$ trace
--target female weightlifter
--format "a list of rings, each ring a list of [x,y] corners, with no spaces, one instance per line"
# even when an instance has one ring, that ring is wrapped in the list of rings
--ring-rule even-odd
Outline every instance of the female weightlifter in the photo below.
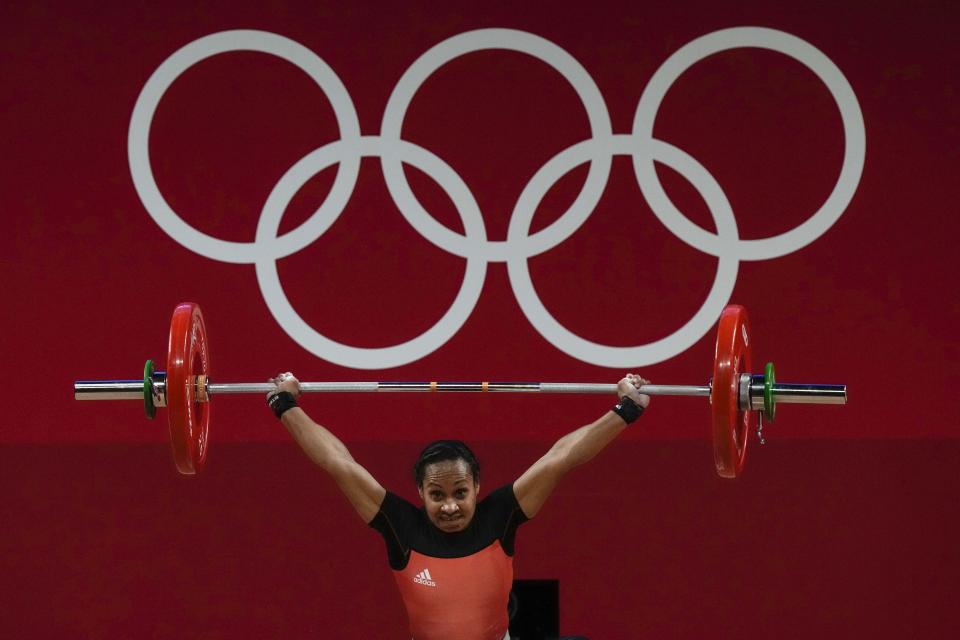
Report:
[[[356,462],[343,443],[328,430],[315,422],[296,404],[300,391],[299,380],[287,371],[270,380],[277,388],[266,396],[271,408],[310,459],[330,475],[364,522],[384,536],[389,561],[406,608],[413,640],[509,640],[507,606],[513,579],[514,536],[519,525],[536,516],[563,476],[575,467],[592,459],[647,408],[651,398],[637,389],[650,381],[630,373],[617,383],[618,404],[595,421],[564,436],[514,482],[499,488],[478,501],[480,465],[470,449],[461,441],[443,440],[428,444],[414,466],[414,476],[423,506],[416,506],[383,488],[366,469]]]

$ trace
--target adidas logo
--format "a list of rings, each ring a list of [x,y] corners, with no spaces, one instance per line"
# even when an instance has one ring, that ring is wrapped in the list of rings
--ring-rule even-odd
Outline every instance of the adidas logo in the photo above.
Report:
[[[436,582],[432,578],[428,569],[425,569],[413,578],[414,582],[423,585],[431,587],[437,587]]]

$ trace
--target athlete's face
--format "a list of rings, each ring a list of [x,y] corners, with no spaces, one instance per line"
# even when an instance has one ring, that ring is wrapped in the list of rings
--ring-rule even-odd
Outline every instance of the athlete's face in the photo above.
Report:
[[[458,532],[466,528],[474,516],[479,486],[475,483],[468,464],[463,459],[429,464],[424,469],[424,479],[419,491],[429,518],[436,527],[445,532]]]

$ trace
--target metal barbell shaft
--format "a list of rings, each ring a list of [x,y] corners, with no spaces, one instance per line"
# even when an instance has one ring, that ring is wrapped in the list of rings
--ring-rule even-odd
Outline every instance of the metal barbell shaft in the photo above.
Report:
[[[615,394],[617,384],[509,382],[300,382],[300,388],[303,393],[413,392],[458,392]],[[74,384],[76,400],[102,400],[141,399],[143,394],[143,380],[115,380],[111,381],[79,381]],[[207,382],[208,395],[265,394],[277,388],[271,383],[218,383]],[[710,386],[645,385],[642,390],[649,395],[709,396]],[[155,384],[163,385],[161,372]]]
[[[615,394],[617,384],[573,383],[500,382],[300,382],[300,388],[303,393],[411,392],[472,392],[517,393]],[[846,404],[846,385],[795,384],[775,383],[771,389],[778,402],[802,404]],[[143,380],[114,380],[110,381],[78,381],[74,383],[75,400],[134,400],[143,398]],[[667,396],[710,397],[710,385],[697,386],[686,385],[643,385],[639,391],[648,395]],[[208,395],[253,394],[265,394],[276,388],[272,383],[217,383],[207,382]],[[154,384],[163,385],[163,381]]]
[[[500,382],[362,382],[352,383],[330,382],[300,382],[300,390],[305,393],[352,392],[480,392],[503,393],[557,393],[580,394],[616,394],[617,384],[565,383]],[[207,390],[211,395],[241,393],[267,393],[276,387],[269,383],[250,383],[216,384],[210,383]],[[703,387],[660,385],[647,385],[643,391],[651,395],[709,396],[709,387]]]

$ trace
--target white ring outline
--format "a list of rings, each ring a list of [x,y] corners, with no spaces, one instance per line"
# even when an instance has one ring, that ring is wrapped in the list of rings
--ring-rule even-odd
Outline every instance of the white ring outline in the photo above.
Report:
[[[337,342],[321,334],[303,320],[290,303],[280,283],[276,262],[271,256],[256,261],[256,273],[262,294],[273,316],[289,335],[300,335],[299,344],[315,355],[338,365],[360,369],[375,369],[399,366],[419,359],[436,350],[456,334],[469,317],[481,294],[486,273],[486,261],[478,257],[468,257],[463,283],[454,301],[445,314],[429,329],[415,338],[390,347],[374,348],[356,347]],[[476,237],[482,242],[486,238],[481,212],[470,191],[452,168],[424,148],[405,141],[385,140],[377,136],[363,136],[354,147],[364,157],[393,156],[422,170],[428,165],[440,173],[430,174],[453,201],[461,217],[468,238]],[[298,190],[313,176],[336,162],[344,141],[334,141],[310,153],[295,164],[278,182],[265,203],[256,234],[258,242],[274,239],[287,206]],[[447,188],[444,181],[457,187],[452,189]]]
[[[613,347],[587,340],[572,332],[555,319],[546,308],[533,287],[526,258],[511,259],[507,264],[511,284],[518,302],[528,320],[551,344],[572,357],[601,366],[620,368],[661,362],[689,348],[711,329],[730,297],[735,286],[739,262],[735,256],[721,255],[713,284],[702,306],[687,323],[668,336],[643,345],[624,347]],[[571,147],[548,162],[530,182],[518,201],[507,236],[526,233],[539,203],[550,187],[570,170],[605,153],[613,155],[634,155],[641,144],[633,135],[614,135],[608,140],[590,140]],[[683,175],[698,191],[705,202],[715,204],[709,208],[721,238],[736,240],[738,236],[736,220],[726,196],[711,174],[698,162],[678,148],[659,140],[647,140],[650,156],[672,168],[683,165],[688,173]],[[552,182],[540,175],[551,174]]]
[[[613,134],[610,118],[599,89],[584,67],[564,49],[540,36],[519,30],[490,28],[465,32],[442,41],[421,55],[401,77],[388,100],[381,126],[381,137],[392,140],[401,140],[403,120],[413,97],[430,75],[447,63],[465,54],[486,50],[505,50],[523,53],[542,61],[561,74],[575,91],[585,107],[593,138],[606,138]],[[400,162],[382,158],[381,163],[388,189],[403,215],[418,232],[438,247],[462,257],[479,256],[491,262],[503,262],[509,259],[531,255],[531,249],[524,250],[524,245],[550,243],[554,247],[570,236],[590,215],[602,196],[612,163],[610,156],[600,156],[592,162],[582,189],[568,210],[548,226],[521,242],[488,241],[478,246],[439,223],[421,205],[407,182]]]
[[[344,208],[352,193],[359,173],[360,157],[355,151],[342,160],[328,197],[316,212],[296,229],[279,238],[267,249],[263,244],[222,240],[203,233],[186,223],[169,205],[160,192],[153,173],[149,153],[149,135],[153,117],[163,95],[179,75],[202,60],[223,53],[238,51],[252,51],[271,54],[287,61],[303,71],[314,80],[330,101],[337,121],[342,141],[354,141],[360,137],[359,120],[347,90],[335,73],[319,56],[294,40],[268,32],[252,30],[231,30],[204,36],[182,47],[165,60],[150,77],[139,95],[132,114],[128,136],[128,159],[135,188],[146,209],[160,227],[176,241],[196,253],[212,259],[228,263],[249,264],[265,256],[281,258],[304,248],[321,236]]]
[[[640,138],[653,138],[654,121],[665,94],[685,70],[709,56],[729,49],[750,47],[768,49],[788,56],[809,68],[826,86],[840,111],[845,137],[844,159],[837,182],[829,197],[811,217],[790,231],[769,238],[729,241],[707,231],[692,222],[675,207],[665,192],[657,176],[652,156],[634,155],[634,168],[640,188],[650,207],[665,226],[680,239],[702,252],[716,256],[735,253],[740,260],[756,261],[780,257],[807,246],[830,228],[843,213],[853,197],[861,176],[865,157],[865,129],[862,112],[852,88],[838,67],[823,53],[807,42],[783,31],[759,27],[736,27],[713,32],[697,38],[679,49],[660,66],[644,89],[635,112],[633,134]],[[686,166],[675,169],[682,174]]]

